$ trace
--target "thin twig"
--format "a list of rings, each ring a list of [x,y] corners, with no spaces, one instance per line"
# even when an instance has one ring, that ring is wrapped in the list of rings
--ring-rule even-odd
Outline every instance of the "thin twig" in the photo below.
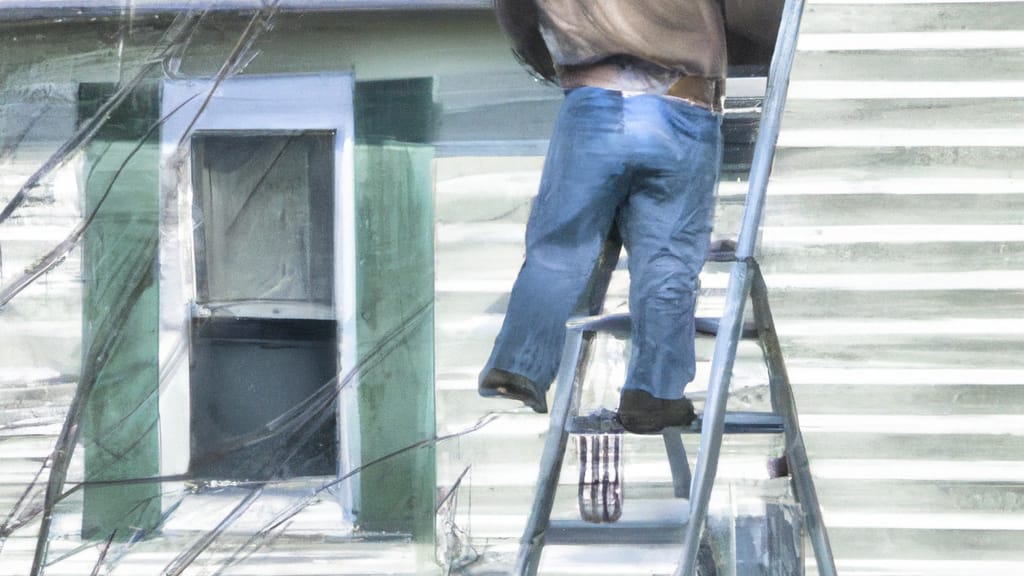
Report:
[[[39,576],[42,572],[49,544],[49,534],[55,507],[61,496],[71,458],[80,433],[81,418],[101,364],[120,341],[117,329],[124,322],[141,293],[150,283],[150,279],[146,277],[155,263],[155,255],[151,254],[147,264],[136,269],[134,281],[125,284],[132,289],[126,298],[120,300],[126,303],[104,320],[96,334],[109,336],[102,339],[96,338],[100,343],[89,350],[81,382],[77,388],[52,456],[53,463],[48,480],[41,523],[30,576]]]
[[[117,533],[117,530],[113,530],[107,540],[89,576],[98,576],[101,568],[102,568],[105,558],[112,544]]]
[[[276,12],[280,0],[269,0],[263,8],[255,13],[244,30],[227,58],[216,75],[213,85],[196,113],[182,134],[178,144],[179,148],[183,146],[191,134],[192,130],[199,118],[205,111],[218,89],[225,79],[238,72],[244,54],[246,54],[260,34],[260,23],[264,28]]]
[[[273,532],[317,501],[321,494],[367,469],[380,464],[400,455],[408,452],[435,445],[476,432],[495,420],[501,414],[495,413],[489,413],[480,419],[473,425],[467,428],[450,434],[424,439],[384,455],[352,470],[341,476],[320,486],[311,494],[280,513],[266,525],[255,533],[228,558],[214,576],[218,575],[225,569],[237,564],[243,559],[256,552],[264,543],[256,541],[264,539]],[[246,553],[245,550],[254,544],[258,544]]]
[[[116,300],[125,303],[113,314],[106,317],[97,329],[96,335],[111,335],[104,339],[96,338],[101,344],[94,350],[90,347],[81,377],[52,456],[52,465],[45,495],[43,515],[34,555],[31,576],[39,576],[42,572],[48,548],[49,536],[54,507],[61,498],[68,468],[74,448],[79,439],[81,418],[100,367],[119,340],[119,328],[123,323],[141,294],[150,284],[151,280],[148,276],[153,272],[156,261],[156,240],[152,239],[132,248],[136,253],[143,255],[139,261],[144,265],[134,267],[123,286],[131,291]],[[173,114],[179,110],[179,106],[160,119],[151,126],[120,165],[89,217],[79,226],[80,230],[68,238],[49,255],[52,267],[59,260],[56,256],[61,249],[69,250],[93,220],[126,166],[153,132]],[[0,306],[9,301],[4,299],[7,290],[0,292]]]
[[[119,166],[112,179],[92,210],[72,231],[66,238],[18,277],[5,286],[0,292],[0,309],[4,306],[34,281],[64,260],[69,252],[76,246],[85,232],[95,219],[113,189],[114,185],[131,160],[145,144],[152,134],[169,118],[194,98],[188,99],[151,125]]]
[[[36,473],[32,480],[22,493],[18,499],[0,528],[0,538],[6,538],[23,525],[29,520],[20,521],[16,521],[29,502],[29,497],[38,483],[43,472],[50,461],[50,457],[47,457]]]
[[[193,562],[232,524],[262,495],[265,484],[260,484],[254,489],[237,505],[232,510],[214,529],[208,532],[197,542],[176,557],[162,572],[162,576],[179,576]]]
[[[256,192],[259,191],[266,179],[277,165],[284,153],[297,138],[297,136],[290,136],[284,143],[268,165],[264,169],[258,180],[249,192],[234,216],[228,224],[226,228],[226,234],[230,235],[235,227],[239,218],[246,210]]]
[[[0,149],[0,162],[6,161],[8,155],[12,155],[26,138],[38,122],[49,112],[53,105],[53,101],[48,101],[35,112],[26,124],[24,129],[13,137],[10,141],[11,143],[3,145]],[[29,94],[29,98],[35,95]]]
[[[63,488],[73,449],[79,438],[81,418],[101,363],[106,359],[114,344],[119,341],[118,332],[112,328],[120,325],[132,307],[127,304],[105,319],[97,333],[112,335],[100,341],[100,345],[89,351],[81,380],[74,396],[52,456],[53,465],[51,469],[45,495],[43,513],[30,576],[41,576],[49,544],[49,534],[56,503],[64,497]],[[192,10],[177,17],[164,37],[164,45],[157,57],[149,60],[132,79],[123,86],[30,177],[0,213],[0,225],[23,203],[29,190],[36,186],[41,179],[63,163],[90,140],[106,122],[110,115],[147,76],[153,67],[164,62],[182,38],[190,38],[200,20]],[[74,229],[66,239],[28,271],[0,292],[0,308],[41,275],[59,263],[76,244],[93,220],[129,161],[157,128],[189,101],[187,101],[154,123],[121,165],[90,215]],[[133,303],[150,283],[146,276],[155,266],[155,246],[152,246],[141,266],[134,270],[134,281],[124,282],[131,290],[131,297],[120,300]],[[223,69],[224,74],[218,79],[218,83],[230,72],[237,69],[241,54],[251,46],[257,34],[245,33]],[[193,126],[202,109],[192,119]],[[253,19],[253,23],[259,20],[259,12]],[[276,0],[272,4],[270,13],[277,4]]]
[[[89,142],[108,121],[113,111],[147,78],[154,67],[159,66],[181,38],[185,37],[196,19],[192,11],[179,15],[165,34],[162,49],[145,63],[134,77],[122,86],[66,141],[28,178],[0,212],[0,224],[6,221],[11,215],[26,199],[29,191],[37,186],[41,180],[63,164],[76,152]]]

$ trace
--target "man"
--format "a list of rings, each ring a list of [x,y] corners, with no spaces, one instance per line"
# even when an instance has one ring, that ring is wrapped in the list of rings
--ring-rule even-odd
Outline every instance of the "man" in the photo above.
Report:
[[[517,399],[540,413],[547,412],[546,393],[557,372],[565,336],[564,325],[586,285],[606,236],[616,223],[629,257],[632,354],[617,413],[624,428],[635,433],[655,433],[669,426],[687,426],[694,418],[693,404],[682,393],[695,372],[694,313],[699,274],[708,249],[722,149],[721,116],[726,60],[724,18],[718,0],[495,0],[499,23],[512,40],[515,52],[540,75],[561,85],[566,94],[551,140],[538,193],[527,226],[525,261],[514,285],[505,320],[479,382],[479,394]]]

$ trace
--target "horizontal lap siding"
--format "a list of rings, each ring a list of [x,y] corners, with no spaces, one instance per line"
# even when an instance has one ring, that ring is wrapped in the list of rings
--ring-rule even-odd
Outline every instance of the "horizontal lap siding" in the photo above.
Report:
[[[885,570],[930,573],[1003,573],[1024,563],[1016,543],[1024,534],[1020,516],[1022,483],[1006,471],[1024,469],[1024,433],[1015,425],[1024,411],[1024,360],[1018,352],[1024,340],[1024,251],[1020,241],[1024,141],[1019,136],[1024,109],[1013,95],[1024,74],[1019,42],[1024,41],[1024,3],[809,3],[768,202],[762,257],[775,298],[778,327],[790,364],[813,472],[819,476],[821,499],[841,574],[866,574]]]

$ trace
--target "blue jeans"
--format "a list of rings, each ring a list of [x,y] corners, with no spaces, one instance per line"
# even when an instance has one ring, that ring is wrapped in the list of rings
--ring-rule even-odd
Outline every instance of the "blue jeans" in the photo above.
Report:
[[[481,378],[495,367],[527,377],[545,392],[557,373],[565,337],[565,325],[585,287],[612,224],[617,223],[628,257],[630,280],[629,302],[632,321],[632,351],[625,388],[644,390],[658,398],[678,399],[695,374],[694,313],[699,274],[706,256],[711,231],[722,147],[721,116],[678,99],[651,95],[623,96],[620,92],[586,86],[568,91],[560,111],[527,227],[525,261],[514,284],[504,322]]]

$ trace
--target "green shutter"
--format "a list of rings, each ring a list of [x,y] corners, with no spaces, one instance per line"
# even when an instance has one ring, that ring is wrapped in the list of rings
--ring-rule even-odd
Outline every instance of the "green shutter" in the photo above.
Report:
[[[83,239],[83,378],[95,380],[86,404],[83,425],[86,482],[113,481],[159,476],[158,295],[157,272],[159,200],[159,131],[145,138],[145,132],[157,119],[160,95],[155,84],[138,89],[117,111],[85,149],[85,213],[97,212]],[[135,531],[155,528],[161,516],[160,484],[155,482],[109,486],[85,486],[82,537],[104,539],[116,531],[117,540],[129,539]],[[87,119],[113,90],[113,85],[81,85],[78,116]]]

